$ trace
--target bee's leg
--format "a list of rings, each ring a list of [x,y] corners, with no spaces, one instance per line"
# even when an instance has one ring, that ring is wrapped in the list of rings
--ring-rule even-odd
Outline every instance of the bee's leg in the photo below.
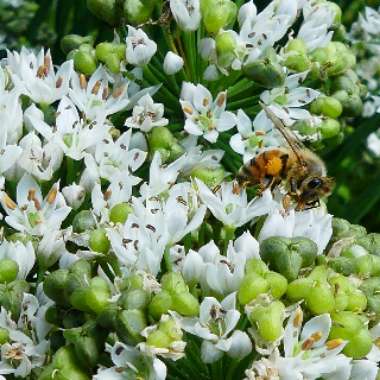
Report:
[[[297,194],[297,180],[293,177],[291,177],[289,181],[290,183],[290,189],[292,194]]]

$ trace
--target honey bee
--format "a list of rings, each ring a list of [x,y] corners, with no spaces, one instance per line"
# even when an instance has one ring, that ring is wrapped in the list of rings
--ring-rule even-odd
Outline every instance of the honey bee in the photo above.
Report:
[[[282,122],[269,108],[262,104],[261,105],[268,117],[284,138],[288,146],[280,147],[266,150],[262,152],[241,168],[236,178],[237,182],[236,190],[249,186],[257,186],[261,192],[269,188],[272,190],[277,186],[281,184],[285,186],[287,193],[283,200],[284,206],[287,209],[293,201],[296,205],[296,210],[305,210],[320,206],[320,198],[330,195],[334,185],[334,180],[327,176],[327,171],[324,162],[314,153],[305,146]]]

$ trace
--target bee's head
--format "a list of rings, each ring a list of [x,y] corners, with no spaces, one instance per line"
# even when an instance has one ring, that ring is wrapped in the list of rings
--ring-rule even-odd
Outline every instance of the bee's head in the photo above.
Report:
[[[309,204],[317,201],[323,197],[330,195],[334,186],[334,179],[330,177],[322,176],[310,176],[302,181],[300,189],[300,198],[304,204]]]

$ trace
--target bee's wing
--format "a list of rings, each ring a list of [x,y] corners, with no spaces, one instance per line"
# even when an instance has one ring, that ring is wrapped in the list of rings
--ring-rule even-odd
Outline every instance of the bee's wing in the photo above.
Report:
[[[302,142],[294,133],[287,128],[279,118],[275,115],[273,111],[260,101],[260,104],[267,116],[272,122],[277,129],[282,135],[288,144],[295,154],[298,160],[302,165],[306,165],[305,160],[302,159],[302,155],[303,154],[299,153],[305,150],[308,150]]]

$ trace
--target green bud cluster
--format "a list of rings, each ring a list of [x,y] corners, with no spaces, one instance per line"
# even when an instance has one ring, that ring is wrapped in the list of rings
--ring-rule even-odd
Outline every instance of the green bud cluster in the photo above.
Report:
[[[99,63],[103,63],[111,72],[116,74],[120,72],[121,63],[125,61],[125,52],[126,48],[125,44],[119,43],[102,42],[94,47],[94,40],[92,36],[81,36],[72,34],[64,37],[61,41],[61,48],[64,53],[67,54],[68,59],[73,59],[75,70],[85,75],[91,75],[96,69]]]
[[[151,17],[155,7],[159,2],[158,0],[126,0],[119,2],[115,0],[87,0],[87,7],[95,16],[112,26],[117,26],[123,21],[128,24],[137,25],[147,22]]]
[[[305,268],[313,265],[318,252],[318,247],[311,239],[297,237],[293,238],[276,237],[272,237],[263,241],[260,248],[260,253],[263,260],[268,263],[270,267],[283,275],[290,281],[295,280],[298,276],[302,268]]]
[[[286,278],[277,272],[271,271],[263,261],[259,259],[250,259],[247,263],[245,269],[245,275],[240,286],[238,293],[238,299],[240,304],[244,305],[248,304],[257,299],[258,296],[262,294],[268,294],[277,299],[281,298],[285,293],[287,288],[288,282]]]
[[[201,0],[201,12],[204,26],[207,32],[215,34],[219,32],[223,28],[229,25],[233,25],[236,18],[237,12],[237,5],[233,1],[229,0]]]
[[[184,316],[197,316],[199,312],[199,304],[198,300],[189,290],[189,288],[186,284],[181,274],[177,272],[169,272],[164,275],[161,280],[161,284],[162,288],[160,292],[154,295],[150,303],[148,308],[150,316],[157,320],[162,316],[160,315],[167,313],[168,310],[172,310]]]
[[[183,334],[182,330],[172,318],[168,317],[167,318],[161,319],[156,330],[152,331],[148,336],[146,342],[150,346],[160,348],[169,348],[173,342],[182,340]]]
[[[156,127],[151,130],[148,136],[149,151],[152,159],[156,152],[159,152],[161,156],[162,162],[171,162],[175,160],[181,156],[184,152],[184,148],[180,144],[177,138],[172,133],[169,128],[165,127]]]

